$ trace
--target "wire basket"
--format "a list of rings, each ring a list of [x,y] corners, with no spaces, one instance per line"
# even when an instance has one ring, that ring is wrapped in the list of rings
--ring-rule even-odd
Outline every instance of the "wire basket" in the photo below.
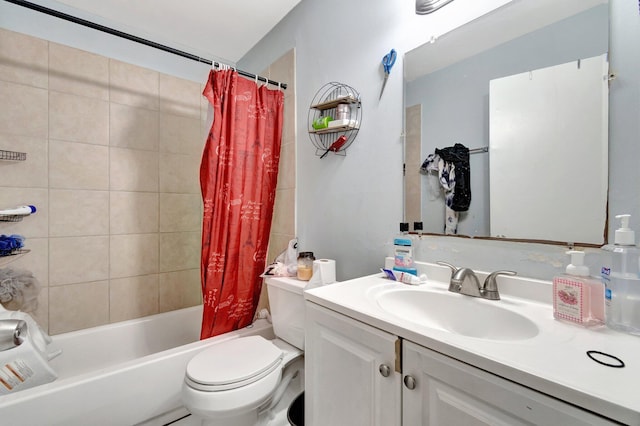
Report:
[[[12,215],[0,214],[0,222],[18,222],[22,221],[22,220],[25,215]]]
[[[335,141],[343,135],[347,140],[338,148],[332,151],[337,155],[346,155],[346,150],[353,142],[360,128],[362,117],[362,112],[360,94],[352,86],[336,82],[330,82],[323,86],[315,95],[310,106],[308,116],[308,130],[310,139],[316,149],[316,155],[323,157]]]

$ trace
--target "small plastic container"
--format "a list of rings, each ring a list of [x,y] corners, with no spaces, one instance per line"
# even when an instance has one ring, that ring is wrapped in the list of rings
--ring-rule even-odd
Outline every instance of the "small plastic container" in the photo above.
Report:
[[[336,106],[336,120],[349,120],[351,115],[351,112],[350,105],[345,103],[341,103]]]
[[[324,117],[320,117],[313,121],[312,126],[315,130],[317,130],[326,129],[329,125],[329,124],[333,119],[332,117],[328,116],[322,116]]]
[[[311,279],[313,272],[313,263],[315,259],[313,252],[300,252],[297,258],[297,279],[304,281],[308,281]]]

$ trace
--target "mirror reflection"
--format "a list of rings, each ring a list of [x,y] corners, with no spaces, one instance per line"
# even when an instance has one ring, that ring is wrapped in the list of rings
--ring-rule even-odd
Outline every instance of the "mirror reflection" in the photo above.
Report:
[[[608,47],[608,3],[601,0],[567,0],[560,3],[549,0],[518,0],[405,54],[405,222],[422,221],[426,233],[455,233],[459,235],[600,244],[604,241],[607,183],[607,109],[606,54]],[[502,121],[492,120],[490,82],[519,74],[532,77],[538,84],[543,69],[573,63],[576,67],[595,57],[604,61],[600,93],[593,108],[599,112],[600,130],[582,130],[595,119],[584,118],[580,97],[574,96],[579,105],[562,109],[551,108],[558,102],[548,95],[537,100],[539,111],[527,112],[533,127],[548,131],[532,138],[531,127],[513,127],[515,111],[501,109]],[[468,184],[471,199],[466,210],[457,211],[455,227],[451,227],[451,212],[446,206],[448,182],[438,170],[438,162],[431,164],[431,173],[424,170],[425,161],[436,152],[455,148],[457,143],[468,150]],[[492,192],[497,176],[508,181],[519,179],[526,184],[521,192],[509,192],[500,200],[498,187]],[[501,145],[501,152],[488,150],[498,130],[509,133],[509,143]],[[573,232],[560,233],[547,220],[534,220],[542,211],[551,213],[552,221]],[[575,221],[584,211],[594,212],[589,222],[581,228]],[[551,181],[542,179],[546,170],[561,170]],[[497,161],[513,159],[509,174],[501,173],[506,167]],[[598,133],[594,142],[584,143],[584,135]],[[527,163],[527,159],[538,158],[546,152],[543,163]],[[566,133],[548,129],[558,125],[570,130]],[[586,195],[585,200],[572,199],[572,193]],[[528,204],[521,212],[509,207],[524,205],[524,199]],[[522,219],[508,224],[506,219],[513,216]],[[589,178],[587,186],[578,183],[585,177]],[[517,159],[525,161],[519,165],[514,165]],[[559,140],[549,137],[562,134]]]

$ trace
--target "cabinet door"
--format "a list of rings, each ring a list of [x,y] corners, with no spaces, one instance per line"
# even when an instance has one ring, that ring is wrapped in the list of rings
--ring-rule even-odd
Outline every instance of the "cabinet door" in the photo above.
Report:
[[[396,347],[397,337],[390,334],[309,302],[306,302],[305,342],[305,424],[313,426],[345,425],[354,426],[388,426],[401,425],[401,374],[396,371]]]
[[[430,350],[407,341],[403,342],[403,426],[447,426],[452,425],[481,426],[552,425],[572,426],[577,425],[611,425],[615,423],[555,399]]]

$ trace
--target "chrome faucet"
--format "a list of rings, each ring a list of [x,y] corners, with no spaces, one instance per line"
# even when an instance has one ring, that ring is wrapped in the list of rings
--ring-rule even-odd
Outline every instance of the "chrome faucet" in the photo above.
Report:
[[[446,262],[438,261],[437,264],[449,267],[452,271],[452,276],[449,285],[449,291],[475,297],[479,297],[491,300],[500,300],[496,277],[499,275],[516,275],[516,272],[503,270],[494,272],[489,275],[481,286],[478,278],[472,269],[468,268],[457,268],[453,265]]]

